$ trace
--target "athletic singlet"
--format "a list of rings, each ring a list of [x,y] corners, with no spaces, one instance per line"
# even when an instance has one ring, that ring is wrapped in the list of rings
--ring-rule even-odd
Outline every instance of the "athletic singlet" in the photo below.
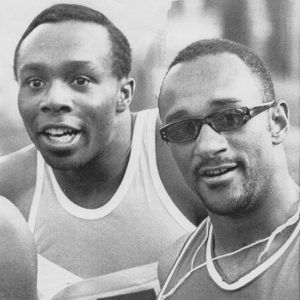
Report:
[[[158,112],[157,108],[143,111],[138,113],[134,128],[131,154],[124,177],[117,191],[108,203],[98,209],[86,209],[75,204],[67,198],[60,188],[51,169],[44,161],[40,153],[37,154],[37,175],[36,186],[28,222],[36,240],[38,252],[38,287],[41,298],[48,299],[57,294],[56,299],[99,299],[105,297],[109,297],[122,293],[137,293],[143,290],[154,289],[157,294],[159,287],[157,276],[157,260],[162,251],[183,235],[194,230],[195,226],[184,216],[174,204],[167,193],[160,179],[156,163],[155,140],[155,125]],[[135,299],[133,295],[130,299]]]
[[[175,263],[159,295],[158,300],[168,299],[172,300],[219,299],[261,299],[259,300],[279,299],[300,300],[300,263],[299,259],[300,253],[300,234],[299,209],[296,214],[290,218],[287,222],[277,228],[270,237],[261,240],[228,254],[213,258],[213,228],[209,218],[203,221],[194,233],[190,236]],[[269,247],[278,233],[291,226],[292,232],[281,247],[263,261],[258,263],[254,268],[233,282],[228,282],[214,261],[218,261],[225,257],[234,255],[245,250],[260,244],[264,247],[264,255],[268,254]]]

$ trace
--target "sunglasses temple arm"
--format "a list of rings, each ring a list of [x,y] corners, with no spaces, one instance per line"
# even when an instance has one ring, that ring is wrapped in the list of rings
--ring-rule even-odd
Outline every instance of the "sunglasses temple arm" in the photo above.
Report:
[[[274,105],[272,104],[273,105],[267,104],[269,105],[266,105],[258,107],[250,108],[249,110],[249,114],[252,118],[253,117],[262,112],[272,107]]]

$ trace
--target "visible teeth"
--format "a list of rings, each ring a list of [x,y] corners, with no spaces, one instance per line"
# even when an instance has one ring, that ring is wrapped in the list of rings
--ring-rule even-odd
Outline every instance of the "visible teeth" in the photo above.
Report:
[[[55,137],[55,136],[58,137],[66,135],[73,135],[76,133],[71,129],[56,128],[53,128],[45,130],[45,132],[47,135]]]
[[[57,143],[68,143],[72,142],[75,137],[78,136],[79,131],[67,128],[49,128],[45,130],[44,133],[48,138],[49,139]]]
[[[74,133],[73,135],[69,135],[55,136],[49,135],[49,139],[54,141],[62,143],[66,143],[71,142],[74,136]]]
[[[210,170],[206,171],[205,174],[207,176],[217,176],[221,174],[226,172],[228,169],[226,168],[219,168],[221,169]]]

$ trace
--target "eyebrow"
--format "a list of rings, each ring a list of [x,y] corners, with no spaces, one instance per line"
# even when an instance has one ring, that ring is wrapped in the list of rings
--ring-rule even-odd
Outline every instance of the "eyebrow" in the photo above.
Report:
[[[40,72],[45,71],[46,67],[46,65],[45,64],[37,63],[28,63],[21,67],[20,76],[24,73],[27,72]]]
[[[231,97],[229,98],[215,98],[211,100],[210,106],[214,108],[221,108],[223,107],[231,104],[235,104],[241,102],[241,99],[235,98],[231,98]]]
[[[64,63],[62,68],[65,73],[74,72],[85,70],[94,71],[96,70],[96,66],[92,63],[88,61],[69,61]]]
[[[96,66],[90,62],[88,61],[67,61],[62,64],[61,68],[65,74],[66,73],[75,72],[85,70],[93,71],[96,70]],[[48,67],[46,64],[42,63],[29,63],[24,65],[21,69],[20,74],[21,75],[26,72],[44,72],[46,71]]]
[[[182,110],[177,110],[177,111],[171,114],[166,117],[166,123],[170,123],[175,121],[178,120],[183,119],[187,114],[188,116],[188,111],[184,109],[180,109]]]

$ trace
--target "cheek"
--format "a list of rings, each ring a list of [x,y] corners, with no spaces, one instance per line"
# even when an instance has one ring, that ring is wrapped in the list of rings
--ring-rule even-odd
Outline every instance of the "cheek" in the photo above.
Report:
[[[255,149],[255,153],[253,153],[253,159],[256,159],[257,165],[257,169],[262,173],[268,169],[272,169],[273,165],[273,145],[270,137],[268,136],[264,136],[266,137],[263,137],[259,140],[257,140]]]
[[[90,121],[90,126],[94,127],[95,131],[94,134],[100,136],[108,135],[107,134],[107,132],[112,131],[112,127],[114,122],[115,116],[115,109],[114,105],[110,104],[106,104],[106,105],[95,106],[93,107],[89,107],[87,112],[86,110],[86,112],[89,117]]]
[[[19,90],[18,97],[18,108],[21,115],[23,115],[24,111],[25,113],[26,107],[25,103],[26,103],[24,95]]]
[[[237,139],[235,143],[235,150],[237,157],[239,157],[250,170],[253,169],[252,172],[259,173],[263,173],[265,168],[269,168],[272,158],[272,143],[270,133],[266,130],[259,130],[241,138]]]
[[[184,177],[189,177],[189,170],[191,170],[192,164],[192,151],[191,147],[186,147],[188,146],[182,145],[170,144],[170,148],[175,161],[177,164]]]
[[[31,123],[33,120],[35,116],[35,113],[37,105],[33,104],[36,103],[31,100],[33,99],[28,99],[23,95],[20,93],[19,92],[18,99],[18,107],[19,111],[24,123],[27,124]]]

